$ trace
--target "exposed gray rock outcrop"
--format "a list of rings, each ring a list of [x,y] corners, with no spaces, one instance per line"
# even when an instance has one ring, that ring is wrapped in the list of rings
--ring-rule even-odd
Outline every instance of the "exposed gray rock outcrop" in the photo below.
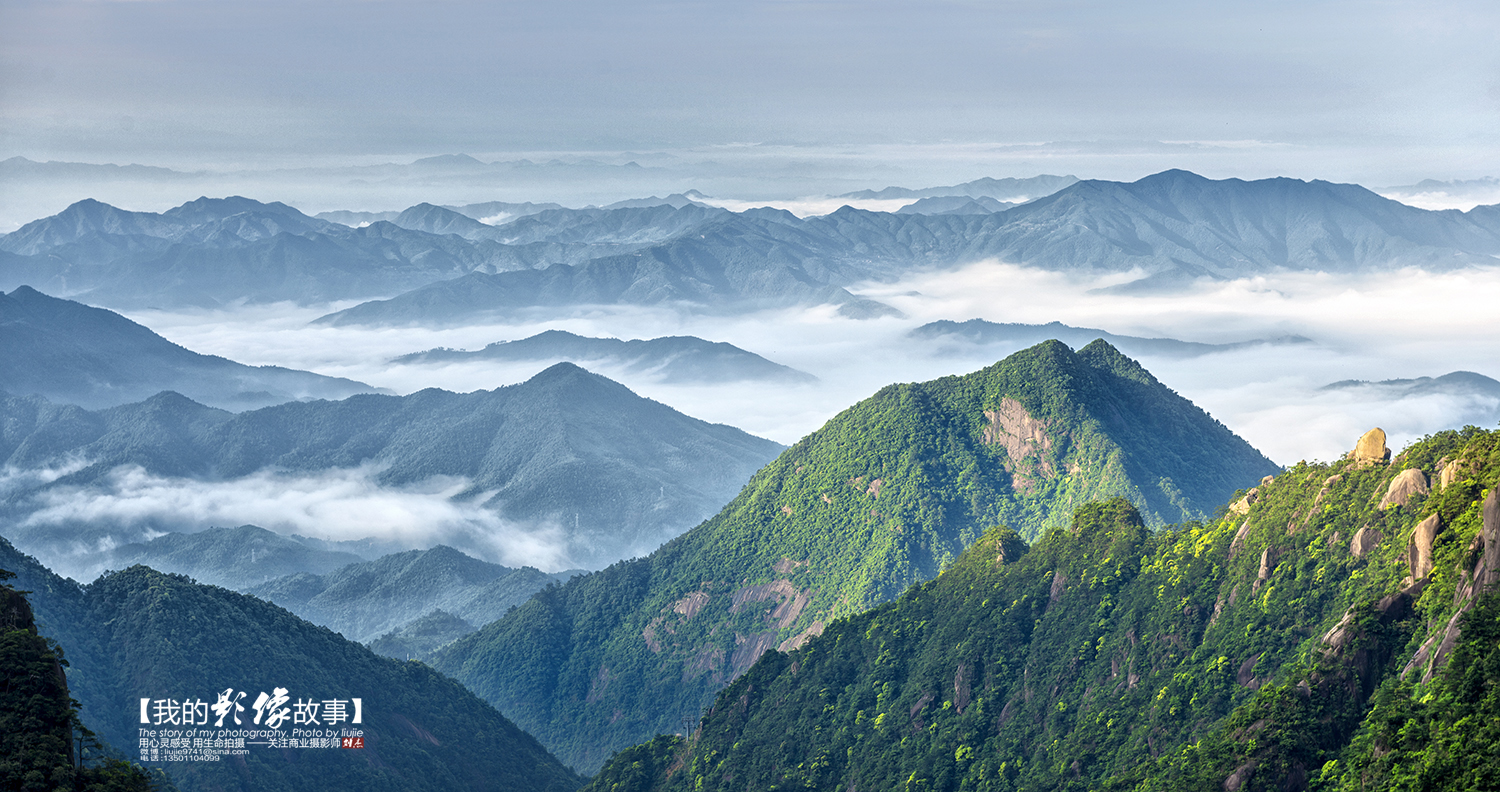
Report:
[[[1249,489],[1244,497],[1230,505],[1229,510],[1235,513],[1242,515],[1248,514],[1250,508],[1259,498],[1259,487]]]
[[[1367,525],[1360,528],[1351,540],[1350,545],[1350,552],[1357,558],[1362,558],[1377,547],[1384,538],[1380,531],[1371,528]]]
[[[1440,516],[1434,513],[1416,526],[1409,541],[1407,556],[1410,570],[1411,580],[1415,582],[1426,578],[1433,568],[1432,553],[1433,542],[1441,527]]]
[[[1391,482],[1386,493],[1380,502],[1379,509],[1383,510],[1396,506],[1403,506],[1413,495],[1425,495],[1429,493],[1429,485],[1427,477],[1420,469],[1410,468],[1400,472]]]
[[[1441,465],[1438,475],[1438,489],[1442,490],[1469,472],[1469,466],[1466,459],[1458,459]]]
[[[1457,607],[1442,631],[1431,635],[1421,646],[1401,672],[1403,679],[1418,668],[1423,668],[1422,683],[1427,683],[1444,665],[1460,637],[1460,621],[1480,595],[1500,582],[1500,493],[1492,489],[1483,504],[1483,522],[1480,532],[1470,545],[1470,553],[1464,557],[1472,559],[1474,552],[1481,552],[1472,570],[1460,569],[1454,600]]]

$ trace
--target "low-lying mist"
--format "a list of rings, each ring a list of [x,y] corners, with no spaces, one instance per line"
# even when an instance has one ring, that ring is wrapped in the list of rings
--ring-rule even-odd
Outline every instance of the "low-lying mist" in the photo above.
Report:
[[[212,481],[156,476],[137,466],[120,466],[99,482],[78,486],[56,486],[28,496],[13,527],[19,548],[40,555],[54,570],[87,580],[99,574],[116,546],[149,540],[168,532],[192,533],[209,527],[251,524],[280,533],[332,541],[373,539],[376,545],[396,549],[426,548],[443,543],[482,559],[509,566],[531,565],[551,572],[575,567],[565,534],[558,524],[525,525],[502,518],[475,499],[454,499],[471,485],[465,478],[437,476],[412,486],[391,486],[378,483],[379,467],[368,465],[315,473],[261,472],[236,479]]]
[[[668,307],[592,306],[565,312],[518,314],[508,323],[436,329],[312,326],[307,322],[338,306],[305,308],[277,305],[198,313],[135,312],[131,318],[194,350],[254,364],[276,364],[347,377],[407,393],[431,386],[464,392],[522,382],[548,363],[463,362],[444,365],[390,365],[394,356],[437,347],[476,349],[495,341],[520,339],[553,327],[585,335],[627,338],[692,335],[735,345],[819,377],[818,384],[739,382],[716,385],[673,385],[597,363],[588,367],[698,418],[730,424],[784,443],[792,443],[843,409],[891,382],[914,381],[975,370],[1016,350],[1000,345],[939,344],[906,337],[911,328],[939,319],[1032,323],[1055,321],[1122,334],[1221,343],[1290,335],[1307,336],[1313,344],[1255,346],[1190,358],[1139,356],[1140,362],[1167,385],[1201,406],[1279,463],[1338,457],[1368,427],[1382,424],[1397,447],[1425,434],[1469,422],[1495,423],[1497,406],[1483,397],[1464,395],[1393,399],[1378,390],[1320,391],[1332,381],[1422,377],[1464,369],[1500,378],[1500,314],[1500,269],[1431,273],[1415,270],[1364,276],[1293,274],[1205,284],[1187,294],[1125,296],[1097,291],[1121,279],[1091,280],[983,261],[957,270],[920,273],[894,283],[866,284],[854,291],[899,308],[907,317],[855,321],[825,305],[727,316],[685,312]]]
[[[130,317],[190,349],[253,364],[276,364],[359,380],[407,394],[430,386],[458,391],[495,388],[525,380],[549,364],[469,361],[439,365],[393,365],[395,356],[436,347],[471,349],[552,329],[630,339],[683,334],[727,342],[819,377],[806,385],[751,381],[703,385],[670,384],[597,361],[583,365],[683,412],[790,444],[884,385],[973,371],[1016,351],[1013,346],[913,339],[909,331],[931,320],[946,319],[1040,324],[1053,321],[1128,335],[1223,343],[1301,334],[1314,343],[1254,345],[1195,357],[1137,357],[1159,380],[1202,407],[1280,464],[1338,458],[1371,426],[1383,426],[1394,449],[1439,429],[1500,422],[1500,399],[1492,393],[1368,387],[1323,388],[1335,381],[1433,377],[1460,369],[1500,378],[1500,269],[1433,274],[1414,270],[1367,276],[1296,274],[1205,284],[1186,294],[1127,296],[1099,291],[1120,281],[1082,279],[984,261],[960,269],[917,273],[898,282],[864,284],[853,291],[901,309],[905,317],[857,321],[841,317],[831,305],[732,315],[699,314],[670,307],[592,306],[563,311],[518,313],[504,323],[448,328],[379,328],[309,325],[310,320],[345,305],[303,307],[281,304],[195,312],[138,311]],[[569,566],[569,552],[555,526],[515,526],[476,505],[452,500],[464,482],[432,480],[420,488],[383,488],[363,469],[331,471],[315,476],[263,474],[224,483],[165,479],[128,469],[117,471],[104,491],[52,491],[51,500],[28,518],[32,523],[94,520],[152,530],[199,530],[210,525],[256,524],[281,532],[336,538],[378,537],[414,547],[446,542],[490,561],[555,570]]]

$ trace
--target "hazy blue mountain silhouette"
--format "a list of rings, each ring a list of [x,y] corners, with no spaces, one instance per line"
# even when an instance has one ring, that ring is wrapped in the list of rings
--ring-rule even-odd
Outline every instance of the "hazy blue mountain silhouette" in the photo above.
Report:
[[[825,216],[800,219],[771,209],[735,213],[673,198],[627,202],[619,208],[548,209],[492,227],[453,209],[421,204],[388,221],[355,228],[307,217],[286,206],[238,199],[203,199],[159,215],[126,212],[87,201],[0,238],[5,261],[0,287],[24,283],[110,305],[217,304],[239,300],[295,300],[303,303],[396,297],[358,306],[328,321],[386,323],[455,321],[526,307],[588,303],[685,304],[722,310],[857,301],[845,287],[872,279],[889,280],[918,268],[949,267],[987,259],[1084,274],[1139,272],[1143,277],[1113,289],[1126,292],[1182,288],[1202,279],[1223,279],[1281,271],[1364,272],[1411,266],[1433,269],[1493,265],[1500,248],[1500,209],[1433,212],[1403,205],[1356,185],[1289,179],[1213,180],[1176,169],[1131,182],[1079,181],[1005,211],[972,214],[1003,191],[993,185],[943,193],[975,199],[937,214],[868,212],[846,207]],[[475,167],[459,158],[432,167]]]
[[[712,514],[783,447],[728,426],[696,420],[570,363],[558,363],[521,384],[464,394],[430,389],[406,396],[358,395],[339,401],[294,402],[233,415],[167,391],[142,402],[93,412],[36,398],[0,397],[0,464],[21,471],[67,471],[10,488],[4,508],[12,514],[25,514],[41,493],[102,485],[123,466],[137,466],[152,475],[221,482],[271,472],[312,475],[370,465],[373,480],[386,486],[412,486],[442,476],[469,483],[457,498],[479,502],[527,530],[550,526],[575,566],[595,566],[648,551]],[[90,522],[22,527],[15,537],[33,548],[42,542],[113,536],[122,528],[104,518]]]
[[[319,320],[334,323],[404,324],[451,321],[524,307],[601,303],[657,304],[681,302],[732,309],[822,302],[845,303],[859,299],[842,287],[867,279],[892,279],[916,267],[944,267],[990,259],[1060,271],[1101,274],[1139,271],[1144,277],[1112,289],[1124,292],[1182,288],[1202,279],[1223,279],[1282,271],[1363,272],[1414,266],[1440,270],[1463,266],[1493,266],[1500,251],[1500,211],[1432,212],[1394,202],[1359,186],[1284,179],[1214,181],[1185,171],[1168,171],[1131,183],[1082,180],[1046,197],[1004,211],[985,214],[892,214],[844,208],[825,216],[802,219],[770,209],[709,218],[689,232],[627,255],[606,256],[575,265],[556,264],[541,270],[471,274],[452,281],[432,284],[391,299],[363,304]]]
[[[94,409],[139,401],[165,390],[178,391],[199,402],[226,409],[243,410],[307,398],[342,398],[358,393],[383,392],[364,383],[274,366],[251,367],[221,357],[198,354],[165,339],[145,327],[107,310],[49,296],[23,285],[8,294],[0,294],[0,388],[18,395],[41,395],[52,401],[75,404]]]
[[[586,337],[559,330],[548,330],[536,335],[513,341],[492,343],[477,351],[436,349],[400,356],[391,362],[401,364],[437,364],[478,360],[602,362],[621,367],[632,373],[647,374],[666,382],[728,382],[746,380],[779,380],[789,382],[808,382],[817,380],[813,376],[723,342],[711,342],[691,335],[631,340]]]
[[[1126,354],[1174,357],[1192,357],[1263,345],[1304,344],[1313,343],[1310,339],[1296,335],[1219,344],[1184,341],[1170,338],[1149,338],[1114,334],[1100,329],[1069,326],[1056,321],[1044,324],[998,323],[977,319],[961,322],[942,320],[927,323],[909,332],[909,337],[934,342],[945,342],[951,347],[955,345],[980,347],[995,344],[1027,347],[1049,339],[1057,339],[1071,346],[1081,348],[1096,339],[1102,339]]]
[[[531,567],[512,568],[479,560],[450,547],[440,545],[424,550],[413,550],[356,562],[322,572],[293,574],[243,588],[246,592],[279,605],[316,624],[324,625],[352,640],[367,643],[388,632],[398,630],[438,609],[478,626],[497,619],[544,587],[572,576],[568,573],[548,574]]]

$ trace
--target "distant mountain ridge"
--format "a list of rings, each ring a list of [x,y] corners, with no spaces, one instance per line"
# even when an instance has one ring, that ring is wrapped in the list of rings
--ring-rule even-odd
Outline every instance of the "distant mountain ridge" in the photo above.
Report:
[[[512,568],[479,560],[447,546],[439,545],[429,549],[401,552],[369,561],[360,560],[319,574],[298,573],[245,588],[245,592],[279,605],[314,623],[326,626],[352,640],[366,644],[388,632],[397,630],[439,609],[477,626],[494,621],[547,585],[568,579],[572,574],[551,575],[530,567]]]
[[[385,543],[372,540],[333,541],[278,534],[251,524],[232,528],[214,527],[192,533],[171,533],[109,549],[82,577],[88,580],[105,571],[144,565],[163,572],[189,576],[198,582],[244,592],[284,607],[311,622],[331,629],[354,641],[368,644],[385,633],[405,631],[440,609],[469,625],[443,644],[498,618],[548,584],[565,581],[584,570],[544,573],[532,567],[513,568],[483,561],[441,544],[429,549],[386,552]],[[423,644],[419,651],[409,651],[397,659],[407,659],[437,648],[440,644]]]
[[[234,415],[198,404],[176,393],[162,393],[144,402],[93,412],[32,398],[0,398],[0,464],[29,472],[61,471],[7,492],[6,511],[22,514],[40,493],[100,485],[122,466],[137,466],[150,475],[221,482],[255,474],[318,474],[368,465],[375,483],[400,487],[443,477],[469,482],[459,499],[479,499],[502,518],[533,528],[555,524],[561,545],[574,566],[598,565],[648,551],[712,513],[760,467],[779,452],[782,446],[727,426],[699,421],[571,364],[560,362],[519,385],[465,394],[430,389],[406,396],[361,395],[340,401],[295,402]],[[68,536],[112,536],[119,526],[98,521],[70,526]],[[22,529],[17,541],[73,541],[41,525]]]
[[[894,598],[913,583],[935,577],[989,526],[1007,525],[1029,536],[1069,519],[1076,506],[1117,495],[1139,503],[1150,524],[1204,517],[1236,491],[1278,470],[1265,457],[1102,340],[1077,351],[1051,340],[968,375],[890,386],[841,413],[771,462],[718,514],[650,554],[542,591],[510,614],[437,652],[429,661],[499,707],[572,766],[592,772],[618,748],[679,730],[682,717],[697,718],[714,694],[771,649],[793,650],[834,620]]]
[[[480,360],[526,361],[531,360],[564,360],[577,363],[604,362],[624,367],[632,373],[650,374],[664,382],[729,382],[745,380],[779,380],[789,382],[812,382],[815,377],[723,342],[710,342],[693,336],[680,336],[630,340],[585,337],[561,330],[548,330],[539,334],[513,341],[492,343],[477,351],[435,349],[401,356],[390,361],[398,365],[435,364]]]
[[[836,197],[856,199],[918,199],[962,196],[970,198],[987,198],[1000,201],[1013,202],[1030,200],[1054,193],[1079,181],[1075,176],[1040,175],[1028,178],[995,178],[987,177],[957,185],[916,189],[889,187],[879,190],[865,190],[843,194]]]
[[[514,203],[494,201],[462,205],[444,205],[439,208],[451,211],[480,222],[495,225],[520,217],[553,209],[564,209],[561,205],[553,203]],[[321,212],[314,216],[318,219],[355,227],[365,224],[384,221],[402,225],[398,220],[406,210],[378,212],[339,210]]]
[[[920,199],[897,210],[897,214],[955,214],[980,215],[1003,211],[1018,204],[1014,202],[1004,202],[985,196],[974,198],[967,196],[935,196]]]
[[[251,367],[222,358],[192,352],[111,311],[48,296],[24,285],[7,294],[0,293],[0,389],[19,395],[41,395],[50,400],[96,409],[139,401],[166,390],[181,392],[196,401],[225,409],[244,410],[308,398],[342,398],[359,393],[388,392],[356,381],[274,366]]]
[[[604,254],[637,249],[642,244],[601,240],[502,243],[484,236],[488,227],[443,208],[432,208],[450,222],[408,217],[413,226],[436,222],[439,233],[404,228],[389,221],[356,228],[309,217],[290,207],[237,198],[201,199],[161,214],[128,212],[91,200],[76,203],[57,215],[37,220],[0,239],[0,289],[27,284],[52,292],[117,307],[216,306],[234,302],[290,301],[307,303],[390,294],[472,272],[524,269],[555,262],[579,262]],[[456,222],[474,239],[447,233]]]
[[[939,320],[925,324],[910,331],[908,337],[932,341],[955,340],[978,346],[993,344],[1033,345],[1047,339],[1056,339],[1073,346],[1081,346],[1100,338],[1129,355],[1153,355],[1173,357],[1191,357],[1265,345],[1308,344],[1311,340],[1301,336],[1288,336],[1220,344],[1192,342],[1168,338],[1148,338],[1118,335],[1103,330],[1069,326],[1056,321],[1042,324],[998,323],[977,319],[962,322]]]
[[[558,306],[585,303],[663,304],[678,301],[727,308],[814,302],[849,303],[859,300],[844,287],[857,282],[893,278],[916,267],[943,267],[992,259],[1050,270],[1088,274],[1143,272],[1145,276],[1106,290],[1121,293],[1182,289],[1202,279],[1220,280],[1281,271],[1360,272],[1410,266],[1441,270],[1465,266],[1493,267],[1500,252],[1500,214],[1482,206],[1466,213],[1423,211],[1382,197],[1360,186],[1285,179],[1213,181],[1184,171],[1168,171],[1133,182],[1081,181],[1035,201],[995,213],[923,215],[868,212],[845,207],[829,215],[799,219],[787,213],[760,209],[709,218],[694,231],[628,254],[523,272],[477,273],[423,287],[391,299],[362,304],[318,320],[335,324],[400,324],[450,321],[529,306]]]
[[[346,549],[355,543],[340,544],[281,535],[250,524],[233,528],[213,527],[192,534],[170,533],[142,542],[122,545],[109,551],[102,569],[120,569],[142,564],[164,572],[187,575],[205,584],[240,590],[270,579],[293,574],[329,572],[365,560],[364,556]]]
[[[1363,187],[1293,179],[1213,180],[1174,169],[1128,183],[1082,180],[1024,204],[997,212],[940,214],[866,212],[846,207],[826,216],[804,218],[767,208],[735,213],[690,200],[642,201],[614,209],[548,209],[494,227],[447,208],[419,205],[403,220],[421,231],[382,221],[358,229],[308,217],[285,206],[234,199],[204,199],[159,215],[125,212],[87,201],[0,238],[0,286],[24,283],[110,305],[217,305],[236,300],[319,302],[347,299],[375,300],[330,317],[328,321],[384,324],[454,321],[518,308],[588,304],[674,304],[719,310],[858,302],[847,287],[873,280],[891,280],[917,268],[950,267],[991,259],[1050,270],[1088,274],[1144,273],[1138,280],[1112,287],[1117,293],[1180,289],[1202,279],[1227,279],[1281,271],[1362,272],[1404,267],[1494,266],[1500,251],[1500,209],[1430,212],[1386,199]]]
[[[1439,393],[1455,394],[1462,393],[1500,398],[1500,381],[1475,372],[1465,371],[1456,371],[1436,377],[1424,377],[1376,381],[1346,380],[1336,382],[1323,386],[1322,390],[1343,390],[1357,388],[1376,388],[1407,395],[1421,395]]]

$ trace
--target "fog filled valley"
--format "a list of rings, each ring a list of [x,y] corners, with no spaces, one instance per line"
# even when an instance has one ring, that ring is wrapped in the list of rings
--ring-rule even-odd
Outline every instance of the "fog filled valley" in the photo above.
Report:
[[[1462,717],[1481,723],[1495,704],[1492,587],[1500,576],[1500,311],[1500,211],[1485,181],[1374,189],[1323,181],[1211,179],[1176,169],[1128,181],[1041,175],[764,200],[682,190],[665,198],[620,198],[565,202],[482,191],[513,165],[440,158],[379,173],[401,197],[428,188],[433,203],[377,204],[365,187],[300,202],[222,195],[168,203],[206,175],[118,175],[158,186],[136,201],[81,196],[0,234],[0,562],[31,602],[1,601],[14,622],[63,646],[82,722],[122,754],[185,789],[580,789],[638,792],[673,789],[1394,788],[1412,777],[1488,784],[1495,772],[1463,775]],[[136,744],[150,701],[286,683],[300,693],[364,701],[368,757],[302,745],[190,762]],[[43,163],[0,162],[33,193],[64,193],[94,165],[42,179]],[[1392,738],[1394,712],[1427,730]],[[263,657],[214,646],[274,642]]]

